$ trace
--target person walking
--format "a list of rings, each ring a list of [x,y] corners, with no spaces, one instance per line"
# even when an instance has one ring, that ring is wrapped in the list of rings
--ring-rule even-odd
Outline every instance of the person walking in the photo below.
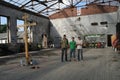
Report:
[[[80,61],[80,59],[83,60],[83,48],[82,50],[83,41],[79,36],[76,43],[77,45],[77,49],[78,55],[77,55],[78,57],[78,61]],[[81,57],[80,58],[80,56],[81,56]]]
[[[68,38],[67,40],[66,35],[63,35],[63,39],[61,41],[61,51],[62,49],[61,59],[62,63],[64,61],[64,57],[65,57],[65,61],[67,61],[67,54],[68,42]]]
[[[72,42],[71,40],[69,44],[70,46],[70,61],[75,60],[73,61],[77,60],[75,58],[75,54],[76,44],[76,40],[75,42],[74,37],[72,37]]]

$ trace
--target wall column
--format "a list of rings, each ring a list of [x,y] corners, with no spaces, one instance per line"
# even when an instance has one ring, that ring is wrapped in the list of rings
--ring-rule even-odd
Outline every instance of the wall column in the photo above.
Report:
[[[8,30],[9,34],[9,43],[17,43],[17,19],[15,17],[11,17],[11,15],[8,21],[9,21],[9,32]]]

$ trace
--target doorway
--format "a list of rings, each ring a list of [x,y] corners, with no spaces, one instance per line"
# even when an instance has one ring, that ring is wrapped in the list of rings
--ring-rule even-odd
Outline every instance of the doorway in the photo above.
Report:
[[[107,35],[107,45],[108,47],[112,46],[111,41],[111,36],[113,35]]]

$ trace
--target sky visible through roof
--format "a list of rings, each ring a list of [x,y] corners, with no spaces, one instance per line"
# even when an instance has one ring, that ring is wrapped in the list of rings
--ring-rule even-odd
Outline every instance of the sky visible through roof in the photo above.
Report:
[[[119,3],[115,0],[3,0],[5,1],[12,4],[17,6],[22,9],[26,9],[36,13],[41,14],[45,16],[48,16],[59,11],[59,9],[64,9],[62,8],[70,7],[72,5],[76,6],[78,8],[85,7],[85,5],[93,2],[103,4],[119,5]],[[61,1],[63,2],[58,2]],[[46,1],[48,2],[45,2]]]
[[[3,0],[5,1],[21,8],[23,8],[29,10],[33,12],[41,14],[47,16],[49,12],[49,16],[50,15],[57,12],[58,11],[60,11],[57,9],[62,9],[66,7],[68,7],[72,4],[76,6],[83,5],[84,5],[89,2],[85,2],[88,0],[62,0],[63,3],[59,3],[58,1],[60,0],[46,0],[49,2],[45,2],[45,3],[47,6],[46,6],[42,3],[41,2],[41,1],[45,1],[45,0]],[[79,4],[75,5],[76,3],[80,2]],[[46,9],[48,6],[49,8],[47,9]],[[94,0],[90,0],[92,1]],[[40,1],[38,2],[36,1]],[[50,8],[49,6],[50,6],[51,6]]]

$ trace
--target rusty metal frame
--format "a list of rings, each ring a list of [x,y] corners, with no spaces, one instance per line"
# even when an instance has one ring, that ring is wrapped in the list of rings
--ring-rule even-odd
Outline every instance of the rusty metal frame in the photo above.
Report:
[[[67,6],[64,8],[69,7],[67,8],[72,7],[79,7],[79,6],[75,6],[77,5],[83,1],[86,1],[86,4],[87,2],[88,1],[90,2],[88,4],[94,3],[101,4],[110,3],[115,1],[120,3],[120,0],[114,0],[110,1],[112,0],[107,1],[103,0],[95,0],[91,1],[91,0],[70,0],[70,5],[68,5],[64,4],[62,0],[58,1],[60,0],[43,0],[45,1],[37,0],[28,0],[28,3],[27,1],[23,1],[19,3],[20,0],[16,0],[15,2],[15,0],[11,0],[10,2],[9,0],[9,3],[12,2],[19,5],[19,7],[21,10],[24,9],[29,9],[31,12],[31,9],[33,13],[34,12],[37,14],[43,14],[48,12],[48,13],[53,11],[53,12],[61,10],[58,8],[54,8],[56,9],[52,8],[54,5],[62,3],[63,4]],[[38,6],[41,5],[42,6],[43,4],[43,8],[40,7],[40,8],[37,9],[39,10],[35,9],[34,8],[37,4]],[[87,4],[86,5],[80,5],[80,7],[82,6],[87,6]],[[37,2],[35,3],[33,5],[33,2]],[[33,7],[33,8],[30,7],[34,6]],[[2,0],[4,1],[6,0]],[[62,9],[64,9],[63,7]],[[102,2],[103,1],[105,2]],[[25,4],[22,4],[23,3]]]

